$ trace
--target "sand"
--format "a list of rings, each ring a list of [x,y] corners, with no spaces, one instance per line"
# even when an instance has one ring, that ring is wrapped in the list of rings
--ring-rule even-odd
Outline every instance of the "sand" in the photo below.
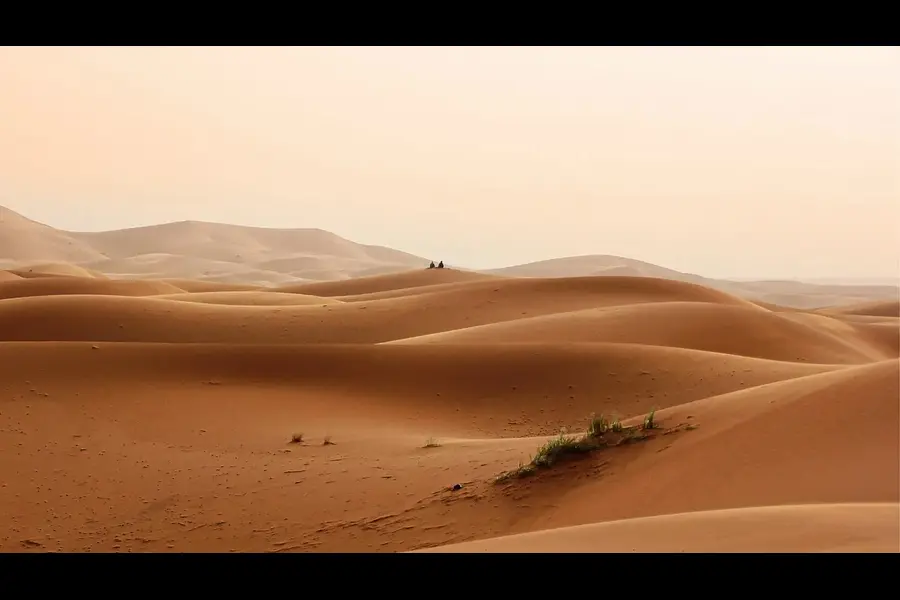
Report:
[[[294,292],[324,297],[342,296],[342,300],[389,298],[408,294],[411,288],[445,286],[482,280],[604,277],[661,279],[694,284],[758,303],[805,310],[849,310],[856,315],[898,317],[899,286],[896,277],[871,280],[770,281],[742,281],[710,278],[624,257],[605,255],[572,256],[479,271],[466,270],[464,265],[446,264],[450,269],[433,271],[428,279],[420,279],[416,271],[448,257],[424,257],[388,247],[358,243],[321,229],[275,229],[207,222],[185,221],[99,232],[66,231],[30,219],[0,205],[0,269],[7,272],[0,281],[8,280],[10,273],[26,278],[71,276],[100,279],[163,280],[187,292],[244,291]]]
[[[425,269],[272,287],[171,277],[114,279],[53,264],[46,271],[0,270],[0,515],[0,552],[897,552],[900,548],[900,325],[895,304],[883,300],[810,310],[756,301],[691,281],[624,275],[593,277],[512,277],[449,269]],[[584,434],[593,412],[619,419],[634,432],[603,439],[624,441],[561,460],[526,477],[497,478],[528,463],[538,447],[565,431],[572,436]],[[657,427],[640,429],[652,410]]]

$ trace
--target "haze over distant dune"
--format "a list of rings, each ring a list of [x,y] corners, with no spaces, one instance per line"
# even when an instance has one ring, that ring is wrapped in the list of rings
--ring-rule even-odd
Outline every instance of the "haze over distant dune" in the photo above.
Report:
[[[336,280],[364,278],[426,267],[432,259],[381,246],[359,244],[320,229],[271,229],[189,221],[103,232],[90,233],[62,231],[34,221],[0,206],[0,267],[26,277],[42,274],[151,279],[178,279],[252,287],[283,287],[318,282],[324,291]],[[662,278],[699,284],[750,299],[801,308],[814,308],[871,301],[893,301],[900,298],[899,285],[845,285],[805,283],[797,281],[743,281],[719,280],[682,272],[636,260],[616,256],[592,255],[562,258],[484,271],[484,275],[507,277],[544,277],[623,276]],[[378,291],[362,279],[357,288]]]
[[[403,270],[428,264],[423,258],[389,248],[357,244],[328,232],[316,229],[269,229],[190,221],[104,232],[88,233],[61,231],[30,220],[8,209],[0,207],[0,265],[6,268],[29,267],[36,263],[67,263],[118,278],[181,278],[263,285],[270,285],[308,280],[329,280]]]

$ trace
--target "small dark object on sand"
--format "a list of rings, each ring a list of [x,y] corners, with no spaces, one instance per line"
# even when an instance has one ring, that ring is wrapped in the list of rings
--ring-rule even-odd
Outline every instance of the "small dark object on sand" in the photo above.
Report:
[[[462,489],[462,485],[457,483],[452,486],[451,491],[457,491],[461,489]]]

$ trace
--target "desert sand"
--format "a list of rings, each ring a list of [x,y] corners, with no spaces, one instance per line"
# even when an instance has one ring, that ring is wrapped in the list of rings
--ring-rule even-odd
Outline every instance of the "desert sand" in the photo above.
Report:
[[[387,248],[362,246],[314,229],[300,236],[216,228],[196,222],[76,236],[4,212],[0,230],[0,382],[0,515],[0,552],[900,552],[900,316],[896,296],[877,286],[735,283],[733,288],[658,272],[499,272],[424,268],[428,261]],[[544,462],[537,448],[562,437],[561,448],[581,450]],[[779,293],[795,300],[789,307],[772,301]],[[822,306],[823,296],[845,301]],[[237,267],[228,255],[248,257]]]

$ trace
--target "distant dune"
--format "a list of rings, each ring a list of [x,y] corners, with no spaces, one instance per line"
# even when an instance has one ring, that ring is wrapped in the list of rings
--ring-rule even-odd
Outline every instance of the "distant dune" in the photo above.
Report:
[[[873,284],[866,282],[845,285],[794,281],[754,281],[718,280],[672,270],[640,261],[615,256],[589,255],[548,260],[486,271],[491,274],[515,277],[562,277],[616,275],[663,278],[694,283],[707,286],[750,299],[799,308],[818,308],[860,302],[869,299],[884,299],[897,300],[900,296],[900,279],[891,283]]]
[[[110,296],[149,296],[161,294],[170,294],[183,293],[183,290],[165,282],[132,280],[100,280],[92,278],[64,277],[57,277],[50,276],[44,277],[0,282],[0,300],[29,297],[46,297],[66,295]]]
[[[895,288],[712,280],[618,257],[575,257],[492,272],[427,268],[428,260],[386,248],[361,245],[320,230],[272,230],[190,222],[91,234],[58,231],[3,209],[0,222],[0,471],[6,493],[0,494],[0,552],[27,552],[864,552],[900,552],[900,310]]]
[[[34,221],[0,206],[0,268],[28,277],[68,275],[97,278],[191,280],[194,286],[204,283],[292,290],[311,285],[309,294],[337,296],[328,289],[343,289],[343,296],[395,290],[393,279],[379,280],[378,276],[407,276],[410,270],[426,268],[431,259],[380,246],[359,244],[319,229],[270,229],[204,222],[188,221],[94,233],[62,231]],[[716,280],[622,257],[602,255],[560,258],[478,272],[453,269],[436,272],[432,278],[435,282],[461,281],[460,277],[556,278],[605,276],[658,278],[697,284],[751,300],[804,309],[812,309],[877,301],[900,302],[900,280],[865,280],[846,285],[827,280],[821,282]],[[334,287],[340,280],[356,281],[346,287]],[[451,270],[455,275],[440,275]]]
[[[387,292],[406,291],[410,289],[452,283],[493,280],[492,276],[471,272],[446,269],[430,269],[423,271],[405,271],[400,273],[361,277],[341,281],[309,283],[277,287],[277,291],[312,294],[322,296],[336,296],[370,294],[381,292]]]
[[[874,302],[867,302],[856,305],[845,306],[827,309],[820,311],[824,314],[858,315],[863,316],[889,317],[900,318],[900,302],[896,301],[876,301]]]

